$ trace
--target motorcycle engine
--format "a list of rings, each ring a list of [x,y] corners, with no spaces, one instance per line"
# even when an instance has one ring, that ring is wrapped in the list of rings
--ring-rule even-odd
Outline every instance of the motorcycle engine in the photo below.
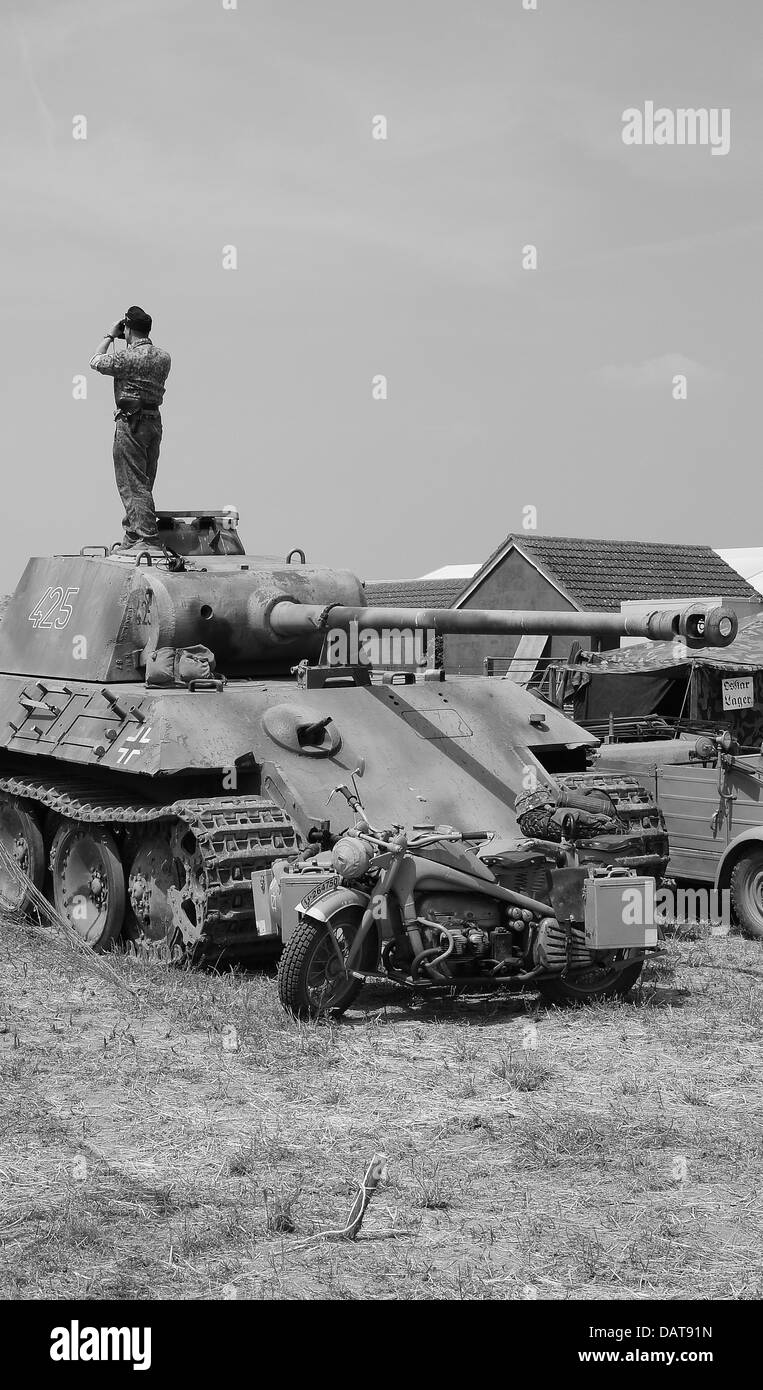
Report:
[[[478,897],[448,893],[427,895],[418,901],[418,916],[440,924],[452,935],[454,956],[487,956],[490,949],[490,932],[501,926],[501,910],[499,905]],[[439,944],[439,939],[432,933],[432,944]]]

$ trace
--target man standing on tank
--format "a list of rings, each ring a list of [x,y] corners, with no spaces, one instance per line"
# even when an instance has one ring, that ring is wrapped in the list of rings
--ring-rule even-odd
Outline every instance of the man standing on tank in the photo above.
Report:
[[[92,369],[114,378],[114,393],[116,406],[113,457],[117,486],[125,509],[123,548],[140,549],[159,545],[153,493],[162,435],[162,423],[159,408],[163,400],[165,384],[171,365],[170,355],[150,341],[152,317],[138,306],[132,306],[102,339],[90,363]],[[126,349],[109,352],[116,339],[125,339]]]

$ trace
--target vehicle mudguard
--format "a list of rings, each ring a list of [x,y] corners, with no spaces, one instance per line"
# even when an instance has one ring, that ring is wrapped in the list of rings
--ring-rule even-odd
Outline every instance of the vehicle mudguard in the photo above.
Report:
[[[357,906],[364,912],[370,902],[370,895],[363,891],[345,886],[327,888],[325,892],[316,896],[304,908],[302,903],[297,904],[296,911],[300,919],[308,917],[325,924],[339,909],[351,906]]]
[[[339,888],[328,889],[325,894],[314,899],[307,908],[303,909],[301,903],[296,906],[296,914],[299,922],[314,921],[331,927],[331,921],[338,911],[351,907],[356,908],[360,914],[364,914],[371,901],[371,895],[358,889],[343,886]],[[381,949],[382,939],[382,921],[377,919],[370,928],[370,936],[377,935],[377,951]]]
[[[740,847],[746,844],[758,843],[763,844],[763,826],[749,828],[734,838],[726,848],[718,864],[714,881],[714,888],[719,891],[729,886],[731,872],[740,852]]]

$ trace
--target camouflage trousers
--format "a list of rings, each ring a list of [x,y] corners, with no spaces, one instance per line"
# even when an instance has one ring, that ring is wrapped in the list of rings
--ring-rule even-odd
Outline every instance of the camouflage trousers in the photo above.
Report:
[[[127,546],[142,540],[152,544],[157,544],[157,524],[152,492],[156,475],[162,435],[162,425],[159,413],[136,412],[130,416],[120,410],[116,416],[113,456],[117,487],[125,510],[123,522],[124,542]]]

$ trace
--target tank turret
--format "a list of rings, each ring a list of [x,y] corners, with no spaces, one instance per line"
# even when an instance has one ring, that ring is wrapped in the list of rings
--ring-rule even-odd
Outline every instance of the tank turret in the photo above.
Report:
[[[4,618],[0,656],[4,669],[20,673],[122,682],[142,678],[149,656],[160,648],[204,645],[214,653],[218,670],[230,675],[288,674],[299,661],[318,662],[328,631],[356,630],[486,634],[586,634],[615,639],[622,635],[664,640],[683,639],[688,646],[727,646],[736,635],[737,619],[732,609],[699,607],[635,616],[615,613],[385,608],[365,606],[361,581],[348,571],[282,562],[234,553],[176,556],[159,565],[149,553],[142,557],[80,555],[30,560]]]

